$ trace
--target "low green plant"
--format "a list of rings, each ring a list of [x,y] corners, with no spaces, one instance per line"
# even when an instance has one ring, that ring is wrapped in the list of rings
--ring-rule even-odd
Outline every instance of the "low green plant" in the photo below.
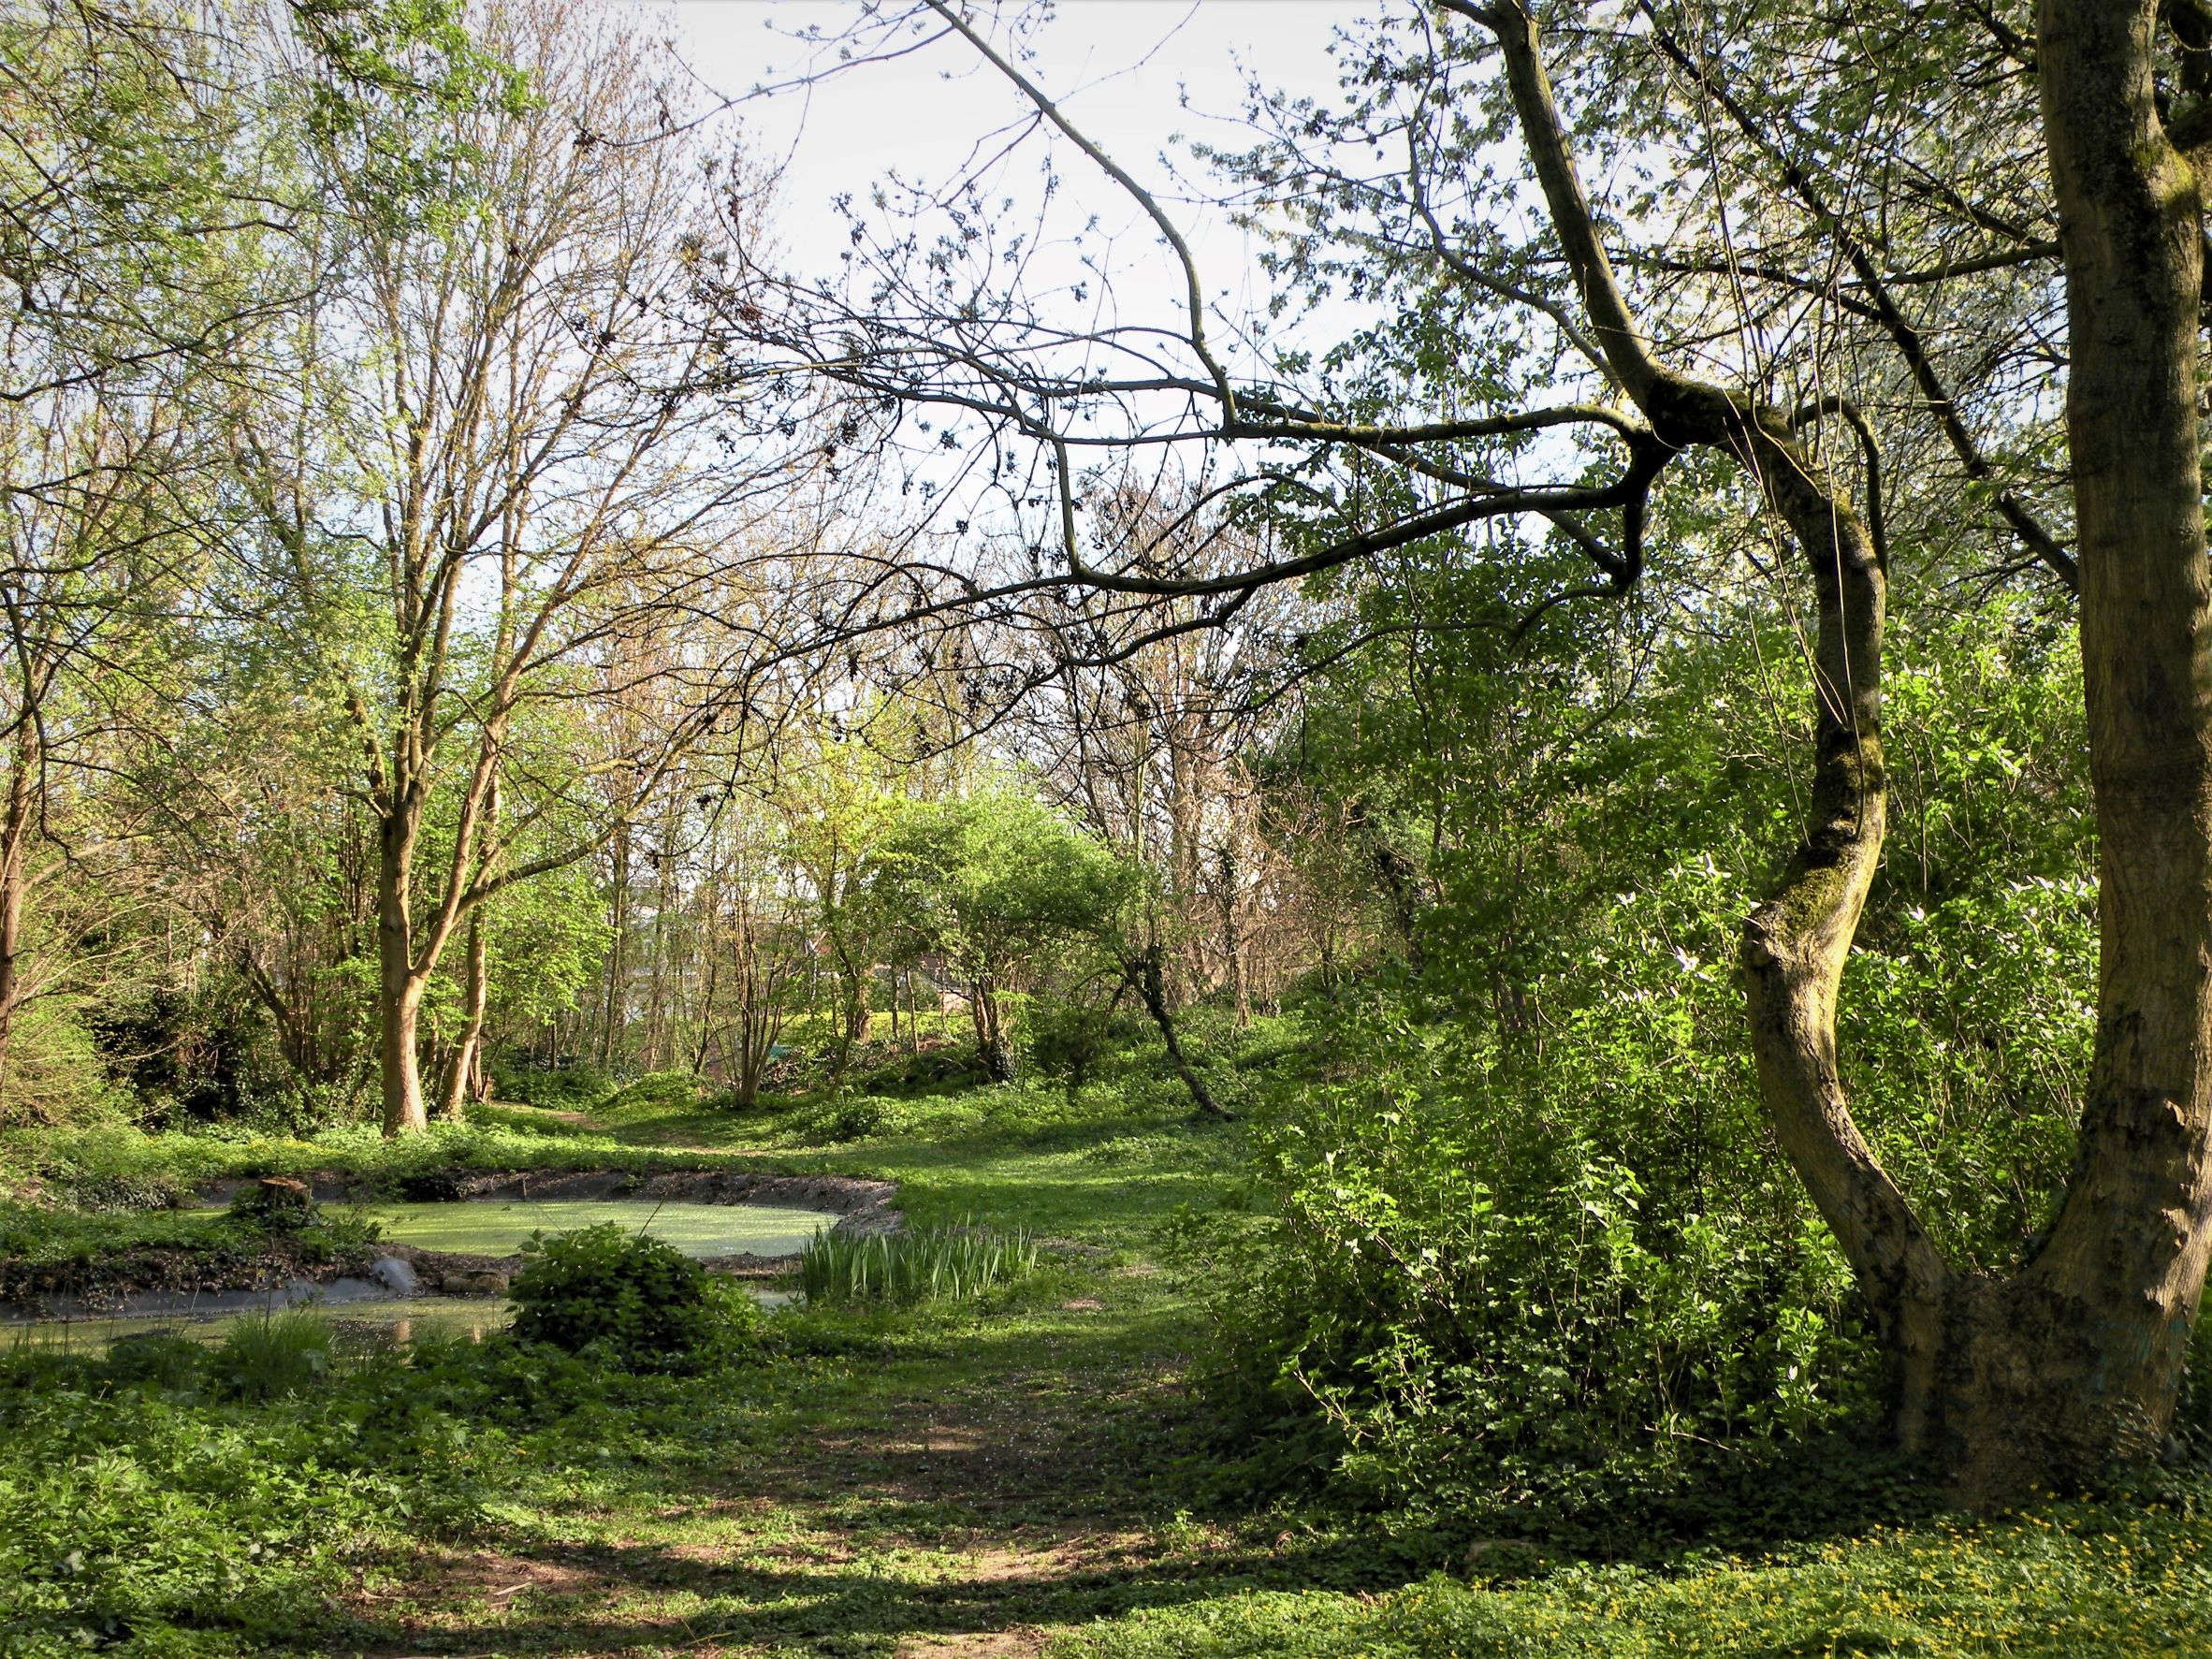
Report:
[[[590,1110],[615,1092],[617,1085],[592,1066],[581,1066],[548,1069],[493,1062],[493,1082],[499,1098],[549,1110]]]
[[[319,1213],[309,1187],[304,1183],[283,1177],[270,1177],[246,1185],[234,1196],[228,1208],[232,1217],[249,1226],[272,1233],[298,1233],[315,1221]]]
[[[264,1402],[304,1391],[328,1375],[332,1364],[332,1333],[327,1322],[310,1312],[294,1309],[238,1321],[211,1357],[207,1369],[211,1382],[217,1392],[246,1402]]]
[[[804,1102],[786,1113],[781,1128],[803,1144],[837,1144],[867,1138],[881,1133],[892,1120],[892,1113],[882,1100],[866,1096],[838,1094]]]
[[[763,1316],[750,1298],[671,1245],[611,1222],[552,1235],[534,1235],[523,1247],[525,1264],[509,1288],[517,1309],[510,1331],[520,1342],[540,1343],[572,1353],[598,1352],[629,1370],[689,1372],[758,1347]]]
[[[903,1302],[971,1299],[991,1288],[1023,1278],[1036,1269],[1040,1247],[1027,1232],[1002,1234],[969,1227],[857,1236],[819,1232],[802,1254],[801,1283],[809,1303],[878,1300]]]
[[[211,1351],[197,1341],[168,1332],[155,1332],[124,1338],[112,1343],[101,1367],[106,1380],[116,1385],[151,1385],[161,1390],[181,1390],[195,1385],[202,1375]]]

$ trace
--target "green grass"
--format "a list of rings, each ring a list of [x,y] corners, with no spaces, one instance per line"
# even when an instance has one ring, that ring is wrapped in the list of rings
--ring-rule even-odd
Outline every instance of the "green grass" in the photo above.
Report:
[[[1028,1276],[1037,1268],[1039,1253],[1035,1240],[1026,1233],[999,1234],[973,1228],[917,1230],[859,1237],[820,1232],[808,1244],[801,1260],[800,1284],[810,1305],[876,1300],[900,1302],[968,1300]]]
[[[301,1392],[322,1379],[332,1362],[333,1334],[327,1322],[311,1313],[294,1310],[268,1313],[236,1321],[211,1355],[209,1363],[211,1381],[237,1399],[259,1403]]]
[[[1214,1338],[1164,1252],[1164,1225],[1183,1209],[1239,1203],[1246,1187],[1236,1126],[1193,1125],[1171,1081],[1126,1073],[1081,1095],[1019,1087],[894,1103],[874,1133],[834,1150],[798,1144],[788,1112],[735,1120],[690,1106],[633,1108],[606,1130],[499,1125],[500,1145],[531,1136],[548,1158],[579,1145],[677,1162],[769,1151],[771,1164],[892,1177],[915,1225],[1048,1239],[1033,1273],[958,1302],[809,1307],[772,1315],[767,1356],[704,1377],[626,1376],[543,1351],[454,1343],[379,1355],[331,1350],[318,1375],[258,1388],[229,1382],[212,1360],[133,1343],[107,1361],[16,1352],[0,1385],[0,1653],[396,1654],[1058,1655],[1066,1659],[1756,1656],[2205,1654],[2212,1652],[2212,1485],[2176,1480],[2162,1503],[2055,1504],[1987,1522],[1865,1523],[1730,1557],[1657,1541],[1641,1566],[1582,1560],[1405,1521],[1255,1499],[1183,1382]]]

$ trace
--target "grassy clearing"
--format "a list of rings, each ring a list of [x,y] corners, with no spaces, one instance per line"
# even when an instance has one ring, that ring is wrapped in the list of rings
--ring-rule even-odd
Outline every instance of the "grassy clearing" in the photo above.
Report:
[[[871,1134],[835,1149],[792,1147],[785,1113],[735,1121],[690,1107],[631,1111],[604,1132],[547,1131],[548,1144],[603,1142],[639,1157],[740,1156],[898,1179],[915,1223],[1044,1236],[1036,1273],[963,1302],[817,1307],[772,1316],[764,1355],[702,1377],[627,1375],[545,1351],[432,1343],[405,1355],[264,1342],[220,1363],[140,1344],[103,1362],[20,1354],[0,1394],[0,1652],[415,1654],[1052,1655],[1063,1659],[1497,1655],[2202,1654],[2212,1652],[2212,1493],[2177,1486],[2163,1505],[2056,1506],[2000,1521],[1859,1527],[1739,1556],[1659,1549],[1640,1566],[1567,1560],[1533,1546],[1254,1500],[1181,1382],[1212,1336],[1162,1250],[1162,1224],[1180,1208],[1241,1202],[1238,1129],[1194,1124],[1170,1087],[1080,1095],[1013,1089],[898,1102]]]

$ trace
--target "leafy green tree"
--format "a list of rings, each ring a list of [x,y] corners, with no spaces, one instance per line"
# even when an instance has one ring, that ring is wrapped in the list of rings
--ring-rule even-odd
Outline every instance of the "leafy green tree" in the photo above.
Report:
[[[938,803],[917,803],[906,808],[883,851],[879,901],[896,908],[932,952],[941,953],[965,989],[981,1060],[993,1080],[1009,1081],[1016,1071],[1014,1035],[1018,1007],[1051,947],[1099,932],[1129,894],[1129,872],[1106,848],[1073,829],[1031,797],[1001,790]]]
[[[254,581],[357,757],[356,793],[376,824],[378,1066],[387,1133],[414,1132],[428,1121],[419,1028],[424,1001],[448,949],[469,939],[474,910],[511,887],[584,857],[653,805],[685,749],[711,728],[759,637],[748,500],[758,475],[714,445],[710,347],[687,322],[692,277],[681,232],[702,214],[706,159],[683,131],[670,132],[656,47],[612,14],[548,0],[511,0],[474,20],[481,49],[512,65],[528,88],[443,108],[429,124],[412,100],[376,91],[314,153],[314,185],[343,211],[300,257],[318,302],[281,342],[290,384],[246,429]],[[535,711],[603,703],[605,718],[572,720],[560,822],[572,836],[518,859],[501,793]],[[392,175],[433,177],[437,198],[421,212],[389,212]],[[547,828],[550,795],[542,790],[523,808]],[[747,190],[745,179],[719,173],[718,192]]]
[[[855,287],[795,293],[782,338],[864,400],[939,403],[972,427],[953,442],[1031,444],[1055,482],[1034,497],[1037,575],[1012,590],[1069,581],[1125,595],[1187,595],[1225,622],[1257,589],[1432,544],[1511,559],[1534,525],[1581,560],[1579,578],[1495,625],[1522,629],[1562,604],[1661,587],[1693,613],[1702,599],[1653,516],[1670,502],[1785,582],[1804,633],[1795,679],[1811,693],[1793,831],[1735,951],[1748,998],[1748,1044],[1777,1143],[1845,1254],[1878,1335],[1894,1437],[1987,1502],[2148,1456],[2171,1423],[2212,1252],[2212,679],[2200,386],[2205,310],[2200,164],[2212,150],[2212,30],[2196,6],[2052,0],[2021,13],[1888,5],[1834,19],[1764,6],[1643,6],[1620,28],[1556,27],[1535,0],[1440,0],[1394,11],[1347,39],[1343,97],[1271,102],[1275,138],[1229,164],[1259,227],[1298,224],[1274,248],[1288,304],[1343,293],[1375,312],[1338,349],[1238,356],[1207,298],[1218,292],[1167,205],[1084,136],[1038,76],[953,0],[870,11],[847,54],[931,27],[992,64],[1046,129],[1126,189],[1171,259],[1184,314],[1137,348],[1125,322],[1087,336],[999,276],[982,179],[939,245],[856,227]],[[2088,757],[2100,842],[2098,1012],[2072,1172],[2051,1228],[2000,1274],[1949,1257],[1855,1113],[1837,1044],[1839,998],[1888,832],[1893,771],[1882,738],[1894,514],[1901,497],[1939,554],[1976,553],[2078,594]],[[1157,545],[1119,546],[1086,524],[1070,457],[1120,440],[1152,457],[1181,443],[1215,494],[1297,527],[1279,556],[1225,575],[1160,569]]]

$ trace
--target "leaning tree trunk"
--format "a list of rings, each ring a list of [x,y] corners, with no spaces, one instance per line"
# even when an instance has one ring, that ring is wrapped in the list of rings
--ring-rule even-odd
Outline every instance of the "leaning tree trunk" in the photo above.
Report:
[[[1156,941],[1142,952],[1122,963],[1123,978],[1139,997],[1162,1037],[1171,1064],[1201,1113],[1226,1118],[1235,1115],[1220,1105],[1184,1049],[1166,996],[1163,948]]]

